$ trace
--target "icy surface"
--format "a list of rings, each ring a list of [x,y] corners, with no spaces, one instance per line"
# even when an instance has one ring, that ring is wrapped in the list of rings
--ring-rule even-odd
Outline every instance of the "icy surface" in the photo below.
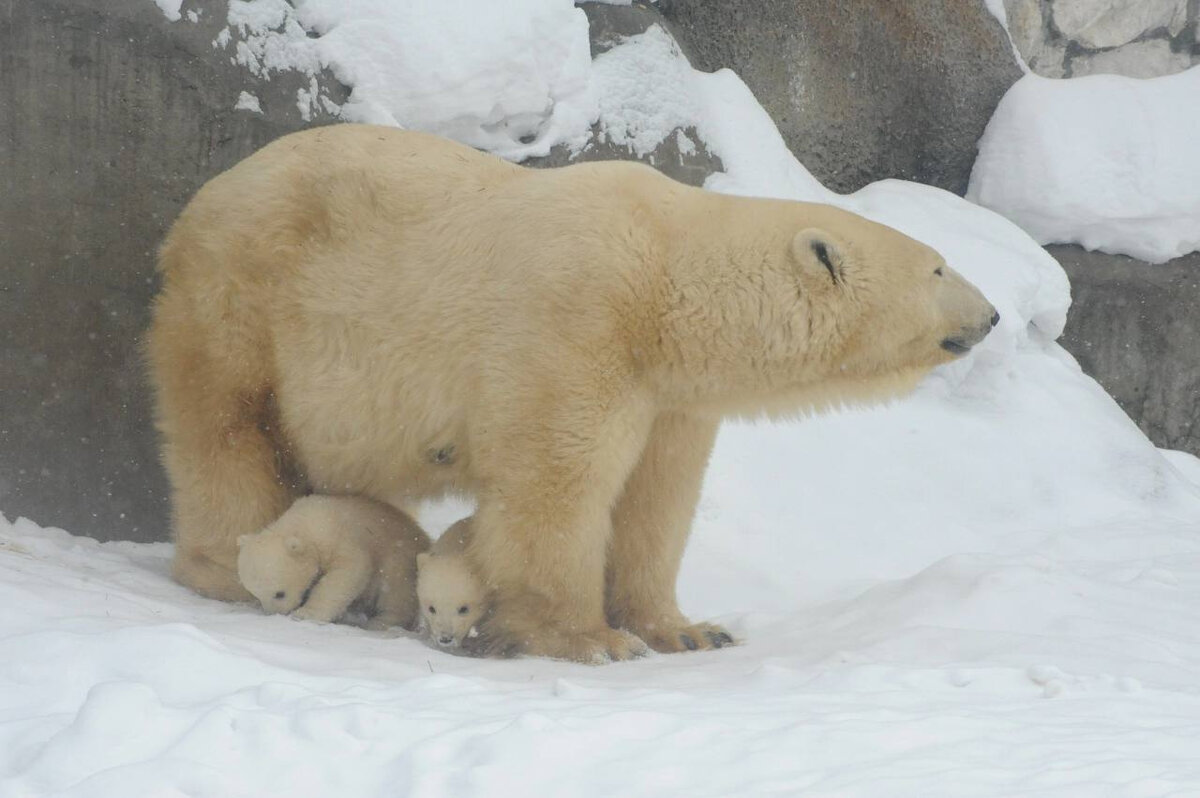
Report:
[[[1084,247],[1158,263],[1200,249],[1200,67],[1182,73],[1148,80],[1101,74],[1070,80],[1053,80],[1030,74],[1018,81],[1002,99],[982,138],[967,197],[1015,221],[1041,243],[1078,243]]]
[[[104,544],[21,521],[0,523],[0,796],[161,796],[763,795],[848,796],[1151,796],[1200,794],[1200,485],[1200,460],[1156,449],[1056,344],[1070,299],[1066,279],[1054,261],[1011,222],[943,191],[891,180],[844,197],[827,193],[789,153],[768,117],[734,73],[698,74],[682,67],[668,41],[652,32],[613,51],[587,78],[602,129],[643,147],[685,121],[728,168],[708,182],[712,190],[835,202],[928,241],[983,290],[1002,313],[1002,323],[973,354],[931,376],[913,397],[879,409],[854,409],[802,421],[727,424],[719,438],[679,582],[685,612],[725,623],[745,644],[718,652],[664,656],[595,668],[542,660],[477,660],[448,656],[413,638],[297,622],[199,598],[169,580],[169,545]],[[435,533],[470,509],[461,503],[430,507],[422,518]],[[547,51],[571,49],[557,38],[541,43]]]

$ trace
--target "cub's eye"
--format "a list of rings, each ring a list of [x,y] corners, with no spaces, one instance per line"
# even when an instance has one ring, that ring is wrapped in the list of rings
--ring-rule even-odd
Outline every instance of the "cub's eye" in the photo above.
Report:
[[[284,599],[286,596],[286,591],[278,591],[274,594],[274,598],[278,600]]]
[[[436,610],[434,606],[430,605],[428,608],[429,613],[432,614],[436,614]]]
[[[935,269],[934,274],[937,276],[943,276],[943,267],[939,267]]]
[[[458,614],[463,615],[467,614],[470,608],[466,605],[461,605],[458,610]]]

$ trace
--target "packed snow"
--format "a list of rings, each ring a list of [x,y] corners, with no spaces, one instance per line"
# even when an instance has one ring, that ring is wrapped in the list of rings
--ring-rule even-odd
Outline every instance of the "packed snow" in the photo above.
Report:
[[[694,617],[721,621],[745,642],[737,648],[591,667],[539,659],[477,660],[441,653],[412,636],[309,624],[196,597],[169,579],[169,544],[100,543],[17,519],[0,529],[0,795],[424,796],[527,795],[1155,796],[1200,794],[1200,460],[1155,449],[1056,343],[1069,301],[1068,283],[1056,263],[1011,221],[940,190],[900,181],[879,182],[847,197],[829,193],[790,155],[773,124],[735,74],[693,72],[659,31],[621,44],[586,74],[600,130],[639,149],[689,126],[727,168],[708,183],[716,191],[829,201],[896,227],[935,246],[998,306],[1002,323],[971,355],[931,376],[909,400],[801,420],[728,423],[718,440],[680,580],[682,607]],[[421,518],[434,533],[470,510],[460,502],[429,507]],[[656,78],[630,80],[630,64]],[[453,107],[449,88],[436,102]]]
[[[1040,243],[1078,243],[1086,248],[1161,263],[1200,248],[1200,66],[1178,74],[1146,80],[1103,74],[1068,80],[1056,80],[1028,74],[1011,87],[1000,103],[981,140],[967,197],[1015,221]]]

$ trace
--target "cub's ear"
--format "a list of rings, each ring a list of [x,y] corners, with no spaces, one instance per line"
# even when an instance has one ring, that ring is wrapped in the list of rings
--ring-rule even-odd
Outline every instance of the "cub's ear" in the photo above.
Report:
[[[238,537],[237,540],[237,545],[240,550],[252,537],[252,534],[246,534]]]
[[[417,566],[418,570],[424,567],[428,561],[430,556],[427,552],[421,552],[417,554],[416,561]]]
[[[297,555],[301,553],[305,550],[306,546],[305,542],[299,538],[294,536],[289,536],[285,539],[284,544],[286,549],[290,554]]]
[[[841,283],[843,278],[842,267],[844,256],[844,247],[839,238],[824,230],[816,228],[808,228],[796,234],[792,242],[790,252],[791,257],[802,270],[812,276],[828,280],[835,284]]]

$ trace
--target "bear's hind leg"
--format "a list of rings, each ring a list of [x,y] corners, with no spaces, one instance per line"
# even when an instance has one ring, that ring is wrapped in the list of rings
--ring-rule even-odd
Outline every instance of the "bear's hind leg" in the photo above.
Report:
[[[203,330],[187,320],[186,312],[167,313],[161,302],[149,340],[150,363],[156,390],[157,419],[163,442],[163,461],[170,481],[173,536],[176,547],[171,569],[175,579],[203,596],[228,601],[254,601],[253,596],[240,584],[237,574],[237,537],[260,530],[280,516],[296,495],[281,467],[283,461],[271,432],[276,427],[268,390],[261,385],[262,375],[231,375],[205,350]],[[255,376],[260,383],[256,388],[251,381]]]
[[[172,509],[175,552],[171,568],[174,578],[203,596],[228,601],[254,601],[253,597],[241,584],[237,575],[238,536],[258,531],[280,517],[294,497],[277,472],[277,453],[272,441],[253,424],[204,432],[193,430],[164,444],[164,457],[172,485]]]
[[[718,421],[665,412],[656,419],[640,461],[630,476],[612,514],[613,534],[606,570],[606,614],[612,626],[632,631],[658,652],[666,652],[718,648],[734,643],[733,637],[721,627],[711,624],[692,624],[679,610],[676,599],[676,581],[700,492],[702,481],[716,436]]]

